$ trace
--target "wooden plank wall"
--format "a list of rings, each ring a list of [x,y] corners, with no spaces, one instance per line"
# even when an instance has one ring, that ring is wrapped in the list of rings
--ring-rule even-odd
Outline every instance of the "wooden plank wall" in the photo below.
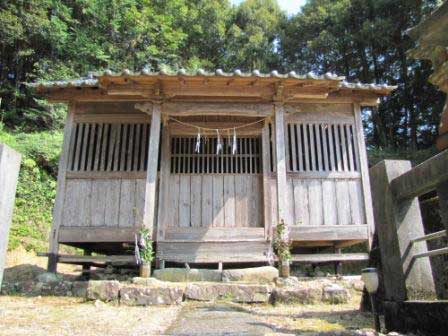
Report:
[[[169,206],[163,227],[263,227],[262,176],[254,174],[209,174],[205,175],[183,174],[172,174],[169,179]]]
[[[147,168],[150,125],[148,121],[140,116],[136,118],[124,118],[117,113],[109,117],[90,115],[78,115],[71,133],[68,154],[66,185],[63,200],[62,227],[112,227],[127,228],[143,225],[143,211],[145,196],[145,173]]]
[[[301,106],[301,112],[288,114],[285,121],[287,162],[287,186],[286,191],[288,201],[288,213],[292,226],[325,226],[363,225],[367,224],[364,200],[364,192],[362,187],[360,159],[355,121],[351,106],[332,106],[328,105],[320,110],[307,111],[305,107]],[[269,178],[269,190],[271,194],[271,216],[275,226],[277,206],[275,194],[277,190],[274,171]]]
[[[128,228],[141,225],[143,212],[144,201],[145,183],[145,179],[69,179],[67,182],[64,202],[62,227],[113,227]]]

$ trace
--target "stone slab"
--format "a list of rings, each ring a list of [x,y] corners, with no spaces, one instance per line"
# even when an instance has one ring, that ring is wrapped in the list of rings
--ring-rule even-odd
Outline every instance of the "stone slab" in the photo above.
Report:
[[[86,298],[89,300],[99,300],[107,302],[112,301],[118,300],[119,296],[120,287],[120,283],[114,280],[108,281],[110,280],[102,281],[92,280],[88,282],[86,290]]]
[[[259,283],[272,283],[275,279],[279,277],[279,272],[277,268],[270,266],[266,266],[262,267],[258,267],[241,269],[234,269],[224,270],[222,274],[222,278],[223,282],[236,282]]]
[[[212,284],[206,283],[208,284],[188,284],[185,291],[185,295],[186,299],[201,301],[215,301],[220,299],[229,300],[234,302],[247,303],[264,303],[269,302],[271,292],[271,288],[266,285],[233,284],[226,284],[220,283]]]
[[[125,286],[120,289],[120,304],[131,306],[139,306],[162,305],[176,305],[181,303],[183,299],[184,290],[179,287],[168,286],[164,287],[151,287],[129,286]]]
[[[221,282],[222,278],[222,272],[218,270],[200,269],[171,268],[164,268],[166,269],[154,270],[153,276],[157,279],[162,281],[177,282],[185,282],[189,281],[194,282],[198,281],[217,282]]]
[[[275,304],[277,303],[288,304],[311,304],[322,301],[322,289],[320,288],[299,287],[295,288],[289,288],[275,288],[272,293],[271,301]]]
[[[16,151],[5,145],[0,143],[0,289],[2,284],[3,274],[6,261],[6,256],[10,227],[12,219],[17,183],[21,159],[21,155]]]

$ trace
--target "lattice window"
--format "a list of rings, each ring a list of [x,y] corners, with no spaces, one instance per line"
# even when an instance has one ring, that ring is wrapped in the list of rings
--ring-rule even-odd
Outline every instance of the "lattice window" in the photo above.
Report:
[[[288,170],[291,172],[316,171],[329,171],[342,172],[359,171],[359,163],[355,143],[355,129],[353,124],[341,124],[336,123],[332,124],[322,123],[287,123],[288,163]]]
[[[147,123],[134,124],[96,123],[76,123],[72,130],[70,145],[68,168],[69,171],[145,171],[147,168],[147,156],[149,141],[150,125]]]
[[[223,151],[216,155],[217,142],[217,138],[209,138],[201,142],[199,152],[195,153],[196,141],[196,137],[173,137],[171,140],[171,173],[176,174],[257,174],[261,172],[261,160],[260,156],[261,150],[261,142],[259,138],[237,138],[237,150],[236,154],[232,154],[232,148],[231,150],[232,141],[227,138],[222,139]]]

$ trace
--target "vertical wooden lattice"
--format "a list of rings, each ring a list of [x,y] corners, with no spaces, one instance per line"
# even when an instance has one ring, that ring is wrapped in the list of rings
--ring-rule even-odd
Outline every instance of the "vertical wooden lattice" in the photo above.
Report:
[[[148,158],[147,157],[150,129],[149,124],[145,123],[137,124],[131,123],[127,124],[97,123],[76,123],[72,131],[70,145],[68,165],[68,171],[81,172],[97,171],[120,172],[126,172],[146,171]]]
[[[336,123],[332,124],[322,123],[287,123],[287,130],[288,172],[359,172],[359,158],[356,151],[355,140],[355,132],[354,125],[350,124],[340,124]]]
[[[222,139],[222,151],[218,154],[216,153],[217,149],[217,138],[209,138],[205,141],[201,141],[199,151],[196,153],[196,138],[192,137],[173,137],[171,140],[171,174],[259,174],[261,171],[261,142],[259,138],[237,138],[237,150],[235,154],[232,154],[232,141],[227,138]]]

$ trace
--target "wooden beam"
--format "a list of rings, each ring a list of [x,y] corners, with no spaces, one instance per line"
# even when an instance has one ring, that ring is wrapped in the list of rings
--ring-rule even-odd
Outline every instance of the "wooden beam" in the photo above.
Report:
[[[222,115],[229,116],[227,115],[238,116],[269,116],[273,114],[272,104],[240,103],[225,103],[197,102],[168,102],[164,104],[163,113],[173,116],[205,115]]]
[[[369,239],[368,244],[369,250],[371,247],[375,230],[374,216],[373,213],[371,192],[368,161],[366,147],[365,142],[364,131],[361,117],[361,105],[357,103],[353,103],[353,110],[355,121],[355,130],[356,134],[355,145],[356,150],[359,154],[359,162],[358,162],[361,173],[362,186],[366,221],[368,225],[369,229]]]
[[[130,123],[134,124],[137,123],[149,123],[150,119],[148,115],[143,113],[128,113],[124,110],[123,113],[117,114],[75,114],[74,121],[78,123],[116,123],[120,124],[125,123],[129,124]]]
[[[147,228],[152,233],[155,227],[156,205],[157,178],[158,176],[157,167],[158,169],[159,146],[161,123],[161,103],[154,103],[153,107],[151,120],[150,139],[148,155],[147,173],[145,191],[145,204],[143,212],[143,220],[142,227]]]
[[[278,203],[277,201],[278,211],[278,224],[282,220],[288,225],[292,225],[291,220],[289,217],[289,209],[288,207],[289,201],[286,194],[287,186],[286,161],[285,139],[284,114],[284,108],[283,104],[278,103],[274,104],[275,114],[275,126],[276,146],[276,150],[277,182],[277,195]]]
[[[270,155],[269,123],[265,121],[262,131],[262,158],[263,180],[263,195],[264,217],[264,222],[265,236],[269,241],[272,237],[272,227],[271,208],[270,203],[271,205],[270,185],[269,178],[271,172]]]
[[[49,250],[51,255],[48,260],[48,272],[57,272],[57,259],[53,257],[58,254],[59,248],[58,235],[59,237],[59,229],[61,225],[65,194],[66,176],[71,136],[76,105],[72,102],[69,106],[68,113],[64,128],[63,137],[63,141],[60,159],[59,159],[57,183],[56,196],[53,212],[53,221],[49,239]]]
[[[143,171],[114,171],[116,172],[108,171],[66,171],[66,179],[145,179],[147,174]]]
[[[290,240],[299,242],[304,241],[331,241],[354,240],[368,240],[368,229],[367,225],[342,225],[328,226],[324,225],[318,226],[297,226],[290,226]]]
[[[301,262],[318,263],[335,262],[340,261],[338,262],[343,262],[364,261],[369,260],[369,255],[366,253],[333,253],[331,254],[324,253],[320,254],[296,254],[292,255],[292,262]]]
[[[448,180],[448,149],[447,149],[413,168],[402,175],[399,176],[391,182],[391,188],[397,200],[401,200],[413,198],[424,194],[435,189],[440,184]]]
[[[101,243],[108,242],[106,243],[115,242],[134,242],[135,238],[136,229],[134,228],[101,227],[65,227],[63,226],[59,228],[59,243]]]
[[[160,174],[160,182],[159,203],[157,229],[157,241],[163,240],[165,237],[165,225],[168,224],[167,221],[170,217],[168,214],[171,210],[168,206],[170,197],[169,186],[171,159],[171,146],[170,142],[171,136],[171,125],[167,120],[164,124],[162,139],[161,163]]]

